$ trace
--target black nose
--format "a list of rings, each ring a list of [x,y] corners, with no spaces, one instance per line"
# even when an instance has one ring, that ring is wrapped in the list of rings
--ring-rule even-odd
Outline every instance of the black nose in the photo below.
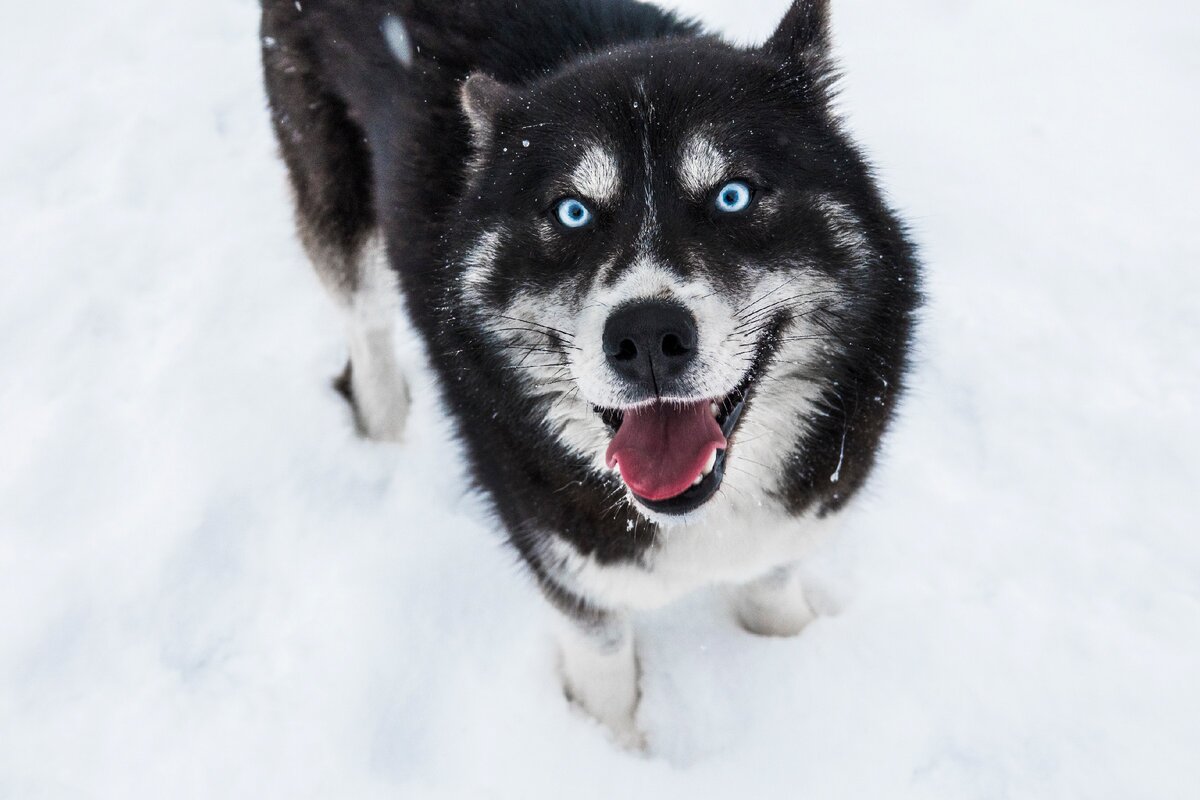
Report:
[[[698,336],[694,317],[688,310],[680,305],[658,301],[646,301],[620,307],[607,320],[603,334],[603,348],[610,366],[625,379],[657,392],[667,383],[680,376],[695,356]]]

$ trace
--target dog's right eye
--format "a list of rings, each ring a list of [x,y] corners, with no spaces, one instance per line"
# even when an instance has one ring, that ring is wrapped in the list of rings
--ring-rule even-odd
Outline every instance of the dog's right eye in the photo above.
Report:
[[[592,213],[585,204],[575,198],[567,198],[562,200],[555,206],[554,214],[559,223],[568,228],[574,229],[581,228],[589,224],[592,219]]]

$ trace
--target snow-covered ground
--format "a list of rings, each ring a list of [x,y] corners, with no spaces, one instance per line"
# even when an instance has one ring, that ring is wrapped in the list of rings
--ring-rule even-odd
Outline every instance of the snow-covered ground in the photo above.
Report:
[[[275,157],[259,82],[256,5],[250,0],[9,3],[0,35],[0,621],[0,798],[418,797],[1187,798],[1200,791],[1200,358],[1200,19],[1191,0],[913,0],[834,0],[836,33],[847,71],[843,106],[924,248],[930,295],[914,387],[875,479],[841,535],[806,565],[822,617],[796,640],[765,640],[740,632],[711,594],[692,597],[642,624],[644,757],[617,750],[560,696],[540,599],[459,478],[459,463],[413,345],[405,351],[418,402],[405,448],[357,440],[345,407],[327,384],[344,360],[338,320],[293,241],[282,166]],[[783,11],[785,0],[677,2],[744,41],[763,38]]]

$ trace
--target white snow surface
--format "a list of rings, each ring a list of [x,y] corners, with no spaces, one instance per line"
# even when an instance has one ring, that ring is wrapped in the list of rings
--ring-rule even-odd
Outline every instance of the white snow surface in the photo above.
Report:
[[[256,5],[248,0],[67,2],[9,4],[0,42],[0,558],[0,798],[528,797],[1187,798],[1200,787],[1200,425],[1200,213],[1200,16],[1188,0],[833,1],[837,46],[846,70],[841,106],[923,249],[929,293],[912,387],[875,476],[838,535],[804,565],[821,617],[794,640],[756,638],[738,629],[714,592],[698,594],[640,622],[645,755],[626,753],[561,697],[543,602],[477,499],[463,489],[461,462],[411,334],[403,338],[416,401],[407,445],[387,446],[356,439],[347,409],[328,384],[345,359],[339,319],[298,249],[260,85]],[[786,2],[677,2],[743,42],[767,36]]]

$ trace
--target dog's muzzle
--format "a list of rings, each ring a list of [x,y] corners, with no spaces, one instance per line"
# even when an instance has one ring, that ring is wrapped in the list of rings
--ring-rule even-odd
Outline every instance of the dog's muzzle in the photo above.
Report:
[[[610,316],[603,331],[603,349],[609,366],[636,400],[622,409],[596,409],[615,433],[606,451],[606,464],[617,471],[634,497],[647,508],[663,514],[686,514],[698,508],[715,495],[723,479],[729,440],[743,409],[748,382],[726,397],[675,400],[690,395],[681,380],[696,358],[699,335],[694,315],[680,304],[657,301],[641,301],[618,307]]]

